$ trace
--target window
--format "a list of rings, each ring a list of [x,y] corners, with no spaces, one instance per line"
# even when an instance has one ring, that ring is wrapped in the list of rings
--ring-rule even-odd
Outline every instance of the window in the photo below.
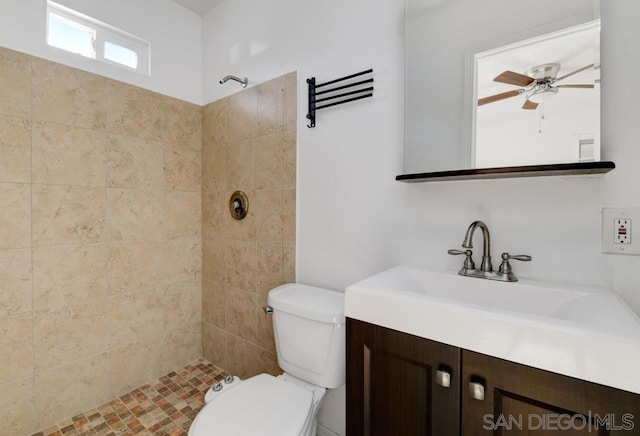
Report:
[[[150,47],[148,42],[114,27],[48,0],[47,5],[47,43],[52,46],[87,57],[123,67],[145,75],[149,75],[149,69]]]

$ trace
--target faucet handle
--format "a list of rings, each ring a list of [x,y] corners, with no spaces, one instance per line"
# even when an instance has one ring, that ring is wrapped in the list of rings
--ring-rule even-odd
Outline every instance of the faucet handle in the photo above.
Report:
[[[447,254],[454,255],[464,255],[466,256],[463,267],[465,269],[471,270],[475,269],[475,265],[472,258],[472,250],[469,249],[465,250],[449,249]]]
[[[511,265],[509,264],[509,260],[514,259],[512,260],[525,261],[531,261],[532,257],[528,255],[511,255],[507,252],[501,253],[502,262],[499,268],[499,273],[512,273]]]
[[[510,255],[510,254],[506,252],[501,254],[502,259],[507,261],[511,259],[515,260],[524,261],[531,261],[532,257],[529,255]]]

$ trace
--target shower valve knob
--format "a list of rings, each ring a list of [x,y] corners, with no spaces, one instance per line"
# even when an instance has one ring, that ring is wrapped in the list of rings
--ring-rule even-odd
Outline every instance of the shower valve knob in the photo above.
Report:
[[[229,210],[233,219],[240,220],[246,217],[249,207],[248,197],[245,192],[239,191],[235,191],[229,200]]]

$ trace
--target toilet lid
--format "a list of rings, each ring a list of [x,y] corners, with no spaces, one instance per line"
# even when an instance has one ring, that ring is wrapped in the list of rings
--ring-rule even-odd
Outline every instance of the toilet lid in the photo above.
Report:
[[[196,417],[190,428],[189,436],[298,436],[302,430],[312,406],[312,393],[304,388],[292,384],[267,374],[261,374],[243,381],[237,386],[212,401],[204,407]]]

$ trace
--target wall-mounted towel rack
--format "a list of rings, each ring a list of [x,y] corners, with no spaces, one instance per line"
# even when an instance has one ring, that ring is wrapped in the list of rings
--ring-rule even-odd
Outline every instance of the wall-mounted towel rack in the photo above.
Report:
[[[316,124],[316,111],[326,108],[357,100],[365,98],[372,97],[374,88],[373,86],[355,89],[338,94],[333,94],[334,92],[362,86],[369,83],[373,83],[374,79],[370,78],[339,86],[318,91],[318,89],[357,77],[373,73],[373,69],[369,69],[364,71],[319,84],[316,84],[315,76],[306,80],[308,87],[308,112],[306,116],[310,123],[306,127],[313,128]],[[320,98],[317,96],[331,94]],[[317,103],[325,103],[320,105]]]

